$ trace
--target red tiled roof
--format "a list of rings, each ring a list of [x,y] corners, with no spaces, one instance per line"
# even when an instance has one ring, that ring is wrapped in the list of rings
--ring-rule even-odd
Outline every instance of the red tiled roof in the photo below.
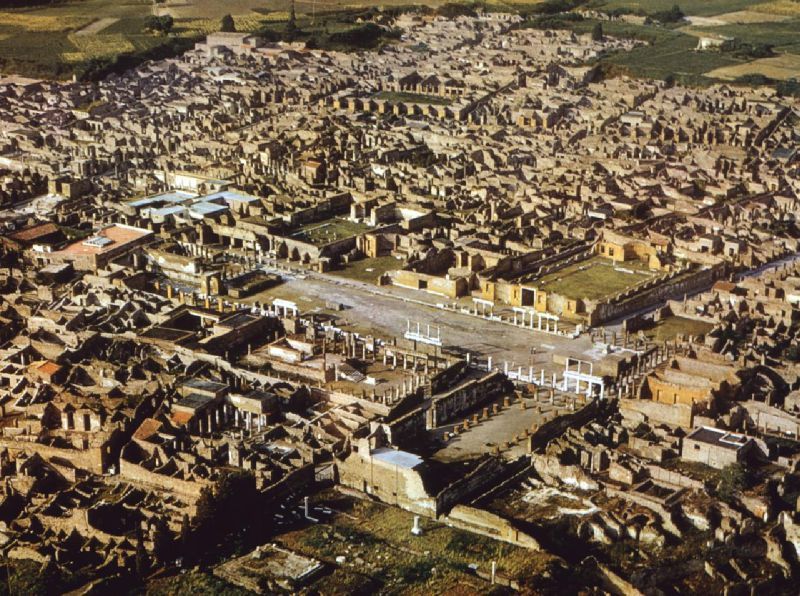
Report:
[[[137,240],[145,236],[153,234],[150,231],[127,226],[113,225],[100,231],[95,236],[109,239],[111,243],[104,246],[95,246],[87,244],[87,240],[81,240],[73,243],[65,247],[61,252],[72,255],[100,254],[111,250],[123,245]]]
[[[40,373],[51,376],[57,373],[62,370],[61,366],[51,361],[47,360],[37,364],[36,368]]]
[[[173,423],[177,426],[182,426],[188,423],[192,418],[194,414],[193,412],[189,412],[177,411],[172,414],[170,418]]]
[[[146,418],[134,433],[132,438],[145,441],[158,432],[162,425],[161,421],[151,418]]]
[[[12,240],[27,242],[58,232],[59,228],[54,223],[44,223],[29,227],[8,235]]]
[[[718,281],[713,285],[713,290],[727,292],[731,292],[737,288],[736,284],[730,282],[724,281]]]

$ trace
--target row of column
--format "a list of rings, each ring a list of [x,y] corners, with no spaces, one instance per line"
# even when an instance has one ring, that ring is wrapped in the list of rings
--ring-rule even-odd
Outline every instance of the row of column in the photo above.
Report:
[[[533,311],[527,311],[523,310],[519,311],[515,309],[514,312],[513,324],[516,326],[557,334],[559,331],[559,319],[547,314],[540,313]],[[536,319],[536,327],[534,327],[534,319]],[[526,318],[530,319],[526,322]]]
[[[202,435],[212,433],[227,426],[232,423],[235,428],[244,428],[251,432],[255,430],[260,431],[268,424],[268,415],[242,411],[226,403],[221,403],[203,412],[198,412],[189,424],[189,430],[197,432]]]
[[[402,353],[402,364],[403,370],[409,369],[409,359],[411,362],[410,370],[418,371],[420,360],[422,363],[422,368],[425,375],[427,375],[429,371],[429,359],[427,356],[414,354],[409,358],[408,353]],[[398,364],[398,358],[396,353],[394,352],[389,356],[386,349],[384,350],[383,357],[383,364],[386,365],[390,356],[392,360],[392,370],[396,369]]]

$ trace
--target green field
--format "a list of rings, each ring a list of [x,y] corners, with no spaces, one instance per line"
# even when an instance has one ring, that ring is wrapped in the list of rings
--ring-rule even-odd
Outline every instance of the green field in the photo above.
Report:
[[[474,565],[485,574],[490,569],[492,560],[496,562],[498,574],[518,581],[532,593],[532,587],[543,581],[542,576],[556,564],[556,558],[547,553],[529,550],[457,529],[427,518],[421,521],[424,531],[419,537],[410,533],[414,516],[406,511],[371,501],[362,501],[329,493],[318,497],[317,501],[332,508],[336,512],[331,519],[277,536],[276,541],[293,550],[326,562],[333,562],[338,555],[346,554],[347,562],[338,569],[357,571],[372,589],[353,590],[353,586],[339,586],[335,577],[320,581],[311,588],[324,588],[321,593],[445,594],[507,593],[503,591],[490,591],[491,585],[479,579],[471,572],[469,565]],[[352,560],[359,561],[356,567],[348,563]]]
[[[547,275],[542,278],[536,283],[536,287],[547,292],[561,295],[571,299],[580,299],[597,300],[613,295],[644,282],[655,275],[646,268],[636,263],[625,262],[619,265],[619,269],[628,269],[635,273],[617,270],[613,262],[605,258],[596,256],[589,259],[569,266]]]
[[[636,75],[650,78],[663,79],[670,75],[675,75],[679,80],[690,81],[713,69],[743,63],[744,61],[735,59],[725,54],[713,51],[703,52],[696,52],[697,38],[682,33],[673,33],[654,44],[636,48],[629,52],[615,54],[607,59],[608,63],[629,69]]]
[[[218,28],[221,15],[231,13],[239,31],[261,32],[273,41],[286,38],[291,0],[188,0],[172,3],[155,4],[149,0],[64,0],[48,4],[37,4],[23,8],[0,9],[0,72],[47,78],[96,78],[111,70],[122,70],[146,59],[157,59],[179,53]],[[625,74],[662,79],[671,75],[683,83],[707,84],[715,81],[713,70],[729,68],[732,73],[752,71],[750,58],[719,51],[694,51],[700,36],[730,36],[743,43],[771,45],[778,55],[800,56],[800,2],[789,0],[676,0],[686,15],[704,17],[697,23],[682,22],[665,25],[602,20],[605,35],[645,40],[649,46],[601,57],[607,75]],[[321,49],[346,50],[372,48],[391,41],[385,34],[363,38],[358,31],[376,10],[376,5],[365,0],[303,0],[296,2],[298,30],[290,38]],[[518,11],[528,16],[527,26],[572,29],[579,33],[589,33],[598,21],[557,13],[568,9],[612,11],[645,16],[668,10],[675,4],[673,0],[488,0],[480,2],[461,2],[497,11]],[[145,20],[154,13],[174,16],[174,27],[168,35],[145,32]],[[445,0],[428,0],[418,3],[407,0],[391,0],[380,3],[378,10],[403,9],[415,4],[439,8]],[[770,63],[758,63],[755,71],[774,79],[787,78],[794,58],[782,61],[783,68],[770,70]],[[448,99],[414,94],[389,94],[385,99],[447,105]]]
[[[794,56],[800,56],[800,3],[788,0],[774,0],[770,2],[754,2],[745,0],[589,0],[580,4],[575,10],[591,9],[622,14],[621,19],[612,21],[583,18],[577,14],[539,14],[533,6],[526,22],[529,27],[570,29],[578,33],[589,34],[599,22],[606,36],[637,39],[649,44],[629,52],[618,52],[604,56],[599,61],[606,76],[625,75],[661,79],[672,77],[681,83],[706,85],[720,80],[718,73],[735,73],[721,80],[734,79],[737,72],[755,72],[773,80],[785,79],[795,61]],[[738,43],[770,46],[784,68],[772,68],[769,61],[755,62],[756,58],[740,52],[715,50],[696,51],[699,37],[733,38]],[[671,9],[676,3],[687,17],[701,17],[693,22],[686,20],[664,25],[643,19]]]
[[[232,14],[237,31],[263,33],[274,41],[285,39],[291,0],[230,0],[224,3],[213,0],[188,0],[177,3],[154,4],[151,0],[63,0],[49,4],[37,4],[29,7],[0,9],[0,72],[34,77],[66,79],[74,75],[87,79],[96,78],[111,70],[123,70],[147,59],[159,59],[185,51],[208,34],[219,30],[221,15]],[[292,40],[315,43],[319,48],[343,50],[362,49],[383,43],[382,34],[376,39],[363,40],[359,35],[360,22],[371,4],[354,2],[362,8],[344,8],[344,3],[332,2],[318,3],[309,1],[297,2],[297,30]],[[152,33],[145,30],[146,19],[153,15],[172,15],[175,23],[168,34]]]
[[[591,2],[592,6],[606,10],[621,9],[627,9],[648,14],[670,10],[676,3],[687,15],[708,16],[747,9],[758,3],[750,0],[667,0],[602,0],[597,2]]]
[[[107,0],[67,0],[62,2],[19,9],[6,9],[0,13],[0,70],[6,74],[13,73],[36,77],[65,78],[74,74],[80,77],[91,75],[93,71],[109,65],[122,56],[126,64],[136,58],[157,58],[185,50],[195,40],[218,27],[218,20],[176,19],[171,35],[153,34],[144,30],[145,19],[153,13],[153,4],[146,0],[130,0],[118,3]]]

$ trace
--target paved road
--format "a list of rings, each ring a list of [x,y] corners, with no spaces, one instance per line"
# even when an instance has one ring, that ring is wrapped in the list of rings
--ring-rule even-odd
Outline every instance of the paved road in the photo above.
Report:
[[[345,310],[337,312],[337,316],[358,332],[375,334],[385,337],[402,336],[409,320],[415,325],[418,321],[424,330],[428,324],[433,328],[439,327],[444,345],[461,348],[480,355],[493,357],[493,362],[500,366],[506,360],[515,367],[519,366],[551,369],[552,350],[562,347],[584,350],[591,348],[591,340],[586,336],[576,339],[529,330],[456,312],[436,308],[436,303],[445,302],[445,298],[396,287],[379,287],[342,277],[313,273],[304,273],[302,277],[295,275],[287,278],[283,284],[251,298],[251,300],[265,300],[276,297],[295,301],[301,310],[307,312],[321,311],[333,312],[325,308],[326,303],[339,303],[345,306]]]

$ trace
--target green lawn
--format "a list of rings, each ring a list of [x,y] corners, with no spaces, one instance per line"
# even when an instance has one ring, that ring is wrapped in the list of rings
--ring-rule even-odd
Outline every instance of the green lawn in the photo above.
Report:
[[[677,335],[681,334],[687,337],[691,335],[704,335],[714,328],[712,324],[705,322],[678,316],[670,316],[661,320],[652,328],[644,332],[646,336],[658,342],[666,340],[674,340]]]
[[[545,276],[536,283],[536,287],[547,292],[561,295],[571,299],[577,299],[598,300],[618,293],[641,283],[655,275],[640,265],[633,263],[622,263],[618,268],[636,271],[636,273],[618,271],[610,260],[600,257],[593,257],[588,260],[580,262]]]
[[[364,259],[345,265],[343,269],[332,271],[331,274],[349,278],[364,282],[375,283],[381,275],[388,271],[399,269],[403,266],[403,261],[397,259],[391,256]]]
[[[436,105],[450,105],[452,100],[442,97],[422,94],[403,92],[382,91],[373,98],[380,100],[384,100],[392,102],[397,102],[420,103]]]
[[[523,582],[533,581],[548,569],[555,557],[545,552],[536,552],[446,526],[439,522],[423,518],[422,523],[424,530],[421,536],[411,535],[413,515],[400,509],[373,502],[334,496],[333,506],[337,511],[347,511],[321,523],[277,536],[276,540],[292,549],[328,562],[340,555],[347,556],[344,568],[359,572],[369,579],[374,586],[372,593],[403,594],[433,594],[488,593],[490,586],[469,572],[468,565],[474,564],[485,573],[489,571],[492,561],[497,562],[497,573]],[[343,593],[330,582],[322,582],[326,593]],[[353,560],[361,561],[355,567],[351,566]],[[467,586],[472,586],[467,592],[462,591]]]
[[[197,570],[192,570],[186,573],[163,578],[149,582],[144,593],[150,596],[165,596],[177,594],[213,594],[223,596],[245,596],[251,594],[251,592],[230,584],[208,572]]]
[[[337,218],[319,222],[315,222],[301,227],[296,231],[291,234],[291,238],[319,246],[358,235],[365,232],[371,227],[362,223]]]

